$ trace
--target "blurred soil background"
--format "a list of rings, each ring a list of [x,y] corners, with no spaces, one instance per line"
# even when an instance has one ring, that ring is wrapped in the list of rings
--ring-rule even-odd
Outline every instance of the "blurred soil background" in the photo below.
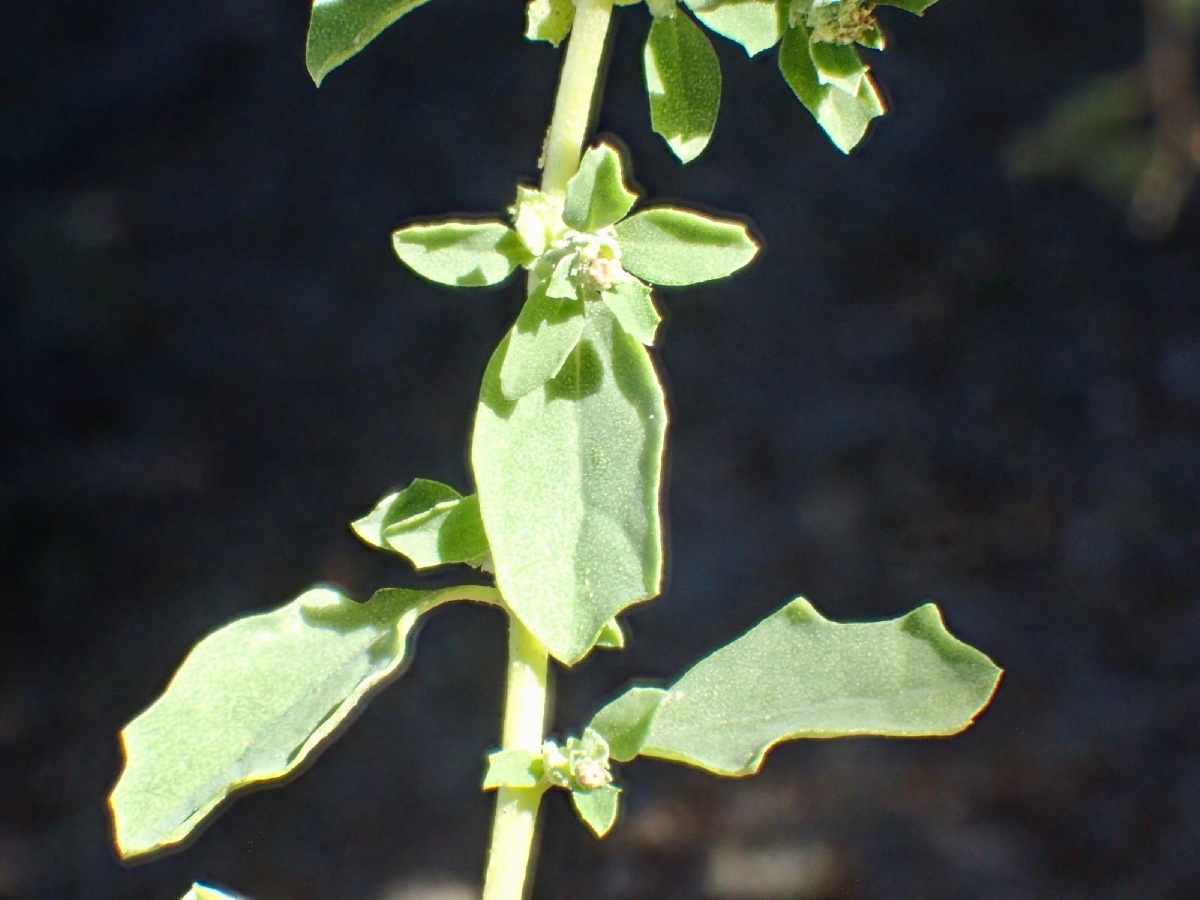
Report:
[[[1124,206],[1074,181],[1013,181],[1005,153],[1067,93],[1142,58],[1142,10],[1133,0],[943,0],[921,20],[884,8],[889,52],[868,55],[893,109],[850,159],[835,151],[779,77],[772,52],[753,59],[719,38],[727,98],[711,149],[685,169],[650,131],[639,57],[648,19],[644,6],[622,10],[600,128],[625,140],[646,194],[751,216],[767,250],[753,268],[724,284],[660,292],[669,323],[657,358],[671,386],[669,587],[662,599],[629,613],[630,651],[602,654],[560,678],[556,732],[572,732],[634,678],[666,680],[800,593],[836,620],[895,616],[933,599],[954,631],[1008,669],[995,703],[972,731],[951,741],[798,743],[775,750],[758,778],[733,783],[653,761],[624,767],[627,807],[611,838],[596,844],[558,795],[548,801],[535,898],[1186,898],[1200,891],[1200,209],[1186,203],[1169,235],[1153,241],[1130,238]],[[363,599],[377,586],[420,583],[408,567],[357,544],[345,524],[416,475],[469,488],[465,450],[483,365],[518,309],[520,287],[457,293],[420,282],[391,257],[389,231],[417,216],[503,210],[518,178],[533,181],[560,54],[524,40],[521,1],[439,0],[417,10],[315,91],[303,67],[306,0],[45,0],[0,10],[0,898],[176,898],[197,878],[264,900],[461,900],[482,868],[491,805],[477,787],[498,730],[504,639],[500,615],[468,606],[440,611],[421,632],[412,669],[294,784],[239,799],[187,851],[132,869],[112,852],[104,800],[122,765],[116,732],[157,695],[192,643],[233,617],[278,606],[314,582],[335,582]]]

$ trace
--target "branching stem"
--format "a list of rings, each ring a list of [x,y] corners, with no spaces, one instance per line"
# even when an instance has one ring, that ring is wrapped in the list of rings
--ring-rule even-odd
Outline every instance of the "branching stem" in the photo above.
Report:
[[[578,168],[582,147],[588,132],[601,75],[612,12],[612,0],[577,0],[575,17],[563,67],[545,147],[542,190],[558,199],[565,195],[567,184]],[[482,900],[522,900],[527,894],[534,857],[538,812],[544,787],[530,788],[505,788],[499,789]],[[543,646],[510,611],[509,656],[502,748],[539,751],[544,740],[548,695],[548,654]]]

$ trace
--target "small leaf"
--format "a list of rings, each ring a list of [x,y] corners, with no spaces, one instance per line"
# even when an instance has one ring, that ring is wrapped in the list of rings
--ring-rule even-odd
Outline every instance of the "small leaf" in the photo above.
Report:
[[[526,788],[537,787],[541,782],[542,754],[522,749],[498,750],[488,756],[488,767],[482,787],[486,791],[503,787]]]
[[[696,16],[706,27],[742,45],[751,57],[775,45],[780,39],[786,23],[787,5],[778,3],[774,0],[688,0],[688,4]]]
[[[655,713],[668,692],[661,689],[649,687],[637,687],[629,690],[600,710],[593,718],[588,727],[600,734],[608,743],[611,757],[621,762],[628,762],[636,757],[645,741]]]
[[[434,481],[415,479],[406,490],[385,497],[371,513],[350,525],[355,533],[368,544],[393,551],[409,558],[418,570],[454,563],[476,563],[487,555],[488,549],[476,496],[463,497],[451,487]]]
[[[517,266],[529,259],[517,234],[500,222],[448,222],[409,226],[393,232],[393,244],[397,256],[418,274],[434,282],[454,286],[485,286],[497,284],[505,280]]]
[[[682,677],[658,703],[639,754],[687,763],[721,775],[741,776],[756,773],[770,748],[783,740],[868,735],[904,737],[951,735],[966,729],[990,700],[1002,672],[986,656],[953,637],[945,628],[937,608],[930,603],[897,620],[869,623],[838,624],[825,619],[805,600],[797,599],[732,643],[710,655]],[[622,698],[609,706],[626,703],[636,710],[635,701]]]
[[[917,15],[922,15],[924,11],[934,4],[938,0],[876,0],[877,5],[890,6],[904,10]]]
[[[199,883],[194,883],[192,887],[180,900],[247,900],[239,894],[228,893],[215,888],[203,885]]]
[[[672,286],[688,285],[726,277],[749,263],[757,253],[758,247],[742,223],[716,219],[679,209],[661,207],[642,211],[617,224],[616,230],[621,251],[622,265],[630,272],[649,283]]]
[[[572,254],[565,254],[555,265],[550,276],[546,281],[543,290],[548,298],[561,301],[574,301],[579,299],[579,291],[571,275],[572,268],[576,257]]]
[[[595,646],[604,649],[623,649],[625,646],[625,635],[618,620],[614,618],[607,623],[604,627],[596,641]]]
[[[783,38],[779,56],[779,67],[785,79],[797,97],[813,115],[837,147],[848,154],[862,139],[871,120],[883,114],[884,108],[873,83],[868,75],[863,76],[857,93],[853,96],[830,84],[822,84],[810,51],[809,29],[801,25],[788,29]]]
[[[624,183],[622,162],[619,154],[612,146],[602,143],[586,151],[581,161],[578,170],[568,183],[562,217],[568,226],[580,232],[594,233],[617,222],[629,212],[637,198],[636,194],[628,190]]]
[[[620,789],[611,784],[590,791],[576,790],[571,791],[572,802],[579,817],[590,828],[597,838],[602,838],[610,831],[616,820],[619,804]]]
[[[568,36],[573,23],[575,12],[574,0],[529,0],[526,9],[526,38],[533,41],[541,40],[546,41],[557,47]]]
[[[406,656],[408,636],[421,614],[460,595],[455,588],[436,592],[393,589],[380,590],[365,604],[356,603],[331,590],[318,587],[272,612],[241,618],[205,637],[189,654],[161,696],[121,732],[126,765],[110,799],[118,850],[127,859],[171,847],[183,841],[232,793],[247,786],[277,781],[292,773],[321,748],[358,707],[397,670]]]
[[[516,400],[539,388],[556,375],[578,343],[585,324],[584,303],[576,298],[565,300],[548,298],[543,284],[529,296],[509,335],[508,347],[501,366],[500,375],[501,390],[509,400]]]
[[[428,0],[314,0],[306,47],[306,62],[309,73],[318,87],[329,72],[359,52],[392,23]]]
[[[661,317],[654,306],[651,290],[647,285],[635,279],[616,283],[610,290],[603,292],[601,296],[625,331],[646,346],[652,346]]]
[[[605,305],[585,303],[587,318],[581,339],[555,378],[515,402],[506,398],[498,375],[511,338],[505,338],[493,356],[484,379],[473,435],[472,463],[499,587],[512,611],[558,660],[571,666],[588,653],[609,621],[625,607],[657,595],[661,582],[661,534],[659,496],[666,411],[661,386],[645,348],[619,328]]]
[[[684,12],[678,10],[674,16],[654,19],[645,45],[643,59],[653,130],[664,138],[679,159],[686,164],[698,156],[708,144],[717,120],[721,97],[721,72],[718,59],[706,35]]]
[[[810,42],[809,49],[812,61],[816,69],[819,83],[823,85],[832,85],[853,97],[857,95],[868,70],[861,60],[854,45],[819,42]]]

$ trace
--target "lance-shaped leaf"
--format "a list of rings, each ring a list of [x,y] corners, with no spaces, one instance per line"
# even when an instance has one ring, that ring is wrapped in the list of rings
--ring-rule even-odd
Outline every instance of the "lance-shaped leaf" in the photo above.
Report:
[[[856,94],[852,95],[832,84],[822,84],[810,50],[810,32],[805,26],[800,25],[788,29],[784,35],[779,54],[779,67],[786,81],[797,97],[810,112],[839,149],[848,154],[861,140],[871,120],[884,112],[883,104],[870,77],[863,74]]]
[[[453,563],[478,564],[489,552],[477,501],[474,495],[464,497],[451,487],[435,481],[415,479],[406,489],[387,496],[366,516],[352,523],[351,528],[366,543],[401,554],[409,559],[418,570]]]
[[[603,292],[601,296],[624,330],[646,346],[653,346],[658,325],[662,322],[653,302],[651,289],[643,283],[635,279],[617,282],[611,289]]]
[[[529,259],[518,235],[501,222],[458,222],[448,221],[402,228],[393,233],[393,246],[398,257],[418,274],[434,282],[454,286],[485,286],[497,284],[505,280],[517,266]]]
[[[788,4],[769,0],[688,0],[688,4],[697,17],[706,27],[742,45],[751,57],[773,46],[779,41],[786,26]]]
[[[602,838],[611,830],[617,818],[621,789],[610,784],[588,791],[575,789],[571,791],[572,802],[577,814],[597,838]]]
[[[510,333],[506,352],[500,370],[501,390],[508,399],[516,400],[537,389],[558,374],[567,358],[577,345],[585,325],[584,303],[575,296],[570,299],[548,298],[544,282],[527,299]]]
[[[630,211],[638,195],[628,190],[624,183],[622,162],[618,151],[606,144],[602,143],[586,151],[580,162],[578,171],[568,182],[562,218],[569,227],[581,232],[594,233],[617,222]]]
[[[398,670],[406,655],[408,635],[423,612],[455,598],[496,593],[488,588],[456,588],[436,592],[384,589],[361,605],[329,589],[317,588],[271,612],[241,618],[207,636],[191,651],[161,696],[121,732],[126,765],[110,799],[118,850],[125,859],[165,849],[186,839],[231,793],[245,787],[277,781],[296,771],[326,743],[373,692]]]
[[[194,883],[192,887],[180,900],[246,900],[240,895],[229,893],[198,883]]]
[[[917,15],[922,15],[924,11],[934,4],[938,0],[876,0],[877,5],[895,7]]]
[[[574,0],[529,0],[526,9],[526,38],[533,41],[546,41],[557,47],[566,37],[570,31],[574,20],[575,8]]]
[[[691,162],[707,146],[716,123],[721,97],[721,72],[718,59],[707,36],[681,9],[673,17],[654,18],[644,49],[644,66],[653,130],[664,138],[672,150],[683,163]]]
[[[726,277],[749,263],[758,252],[758,247],[743,223],[712,218],[684,210],[662,207],[642,211],[618,223],[616,229],[623,266],[636,276],[653,284],[676,286],[688,285]]]
[[[360,51],[392,23],[428,0],[314,0],[306,48],[306,65],[311,76],[318,87],[329,72]]]
[[[570,666],[587,654],[612,618],[624,608],[658,594],[661,580],[660,481],[666,413],[662,390],[646,349],[617,326],[606,306],[586,303],[587,320],[581,339],[556,377],[516,402],[506,398],[498,380],[509,339],[502,341],[485,374],[473,437],[472,463],[499,587],[509,607],[556,658]]]
[[[598,712],[592,726],[613,744],[614,736],[624,756],[640,738],[639,754],[687,763],[721,775],[740,776],[757,772],[768,749],[784,740],[869,735],[903,737],[951,735],[966,729],[991,698],[1002,672],[986,656],[953,637],[945,628],[937,608],[930,603],[901,618],[885,622],[838,624],[825,619],[805,600],[797,599],[732,643],[702,660],[667,691],[637,687]]]

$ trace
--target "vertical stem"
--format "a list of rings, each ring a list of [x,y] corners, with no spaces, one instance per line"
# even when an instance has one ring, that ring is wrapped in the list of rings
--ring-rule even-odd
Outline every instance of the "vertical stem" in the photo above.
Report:
[[[589,127],[594,103],[599,91],[599,79],[611,21],[612,0],[576,0],[576,11],[545,146],[542,189],[552,197],[563,198],[567,183],[578,169],[581,151]],[[522,900],[527,894],[534,855],[538,813],[544,786],[532,788],[500,788],[497,793],[496,808],[482,900]],[[548,653],[515,615],[509,612],[509,660],[502,742],[503,749],[525,749],[539,753],[544,739],[548,694]]]
[[[582,146],[587,136],[594,100],[598,92],[599,79],[612,13],[612,0],[577,0],[575,17],[558,88],[553,116],[546,142],[542,190],[558,198],[565,194],[567,183],[577,170]]]

